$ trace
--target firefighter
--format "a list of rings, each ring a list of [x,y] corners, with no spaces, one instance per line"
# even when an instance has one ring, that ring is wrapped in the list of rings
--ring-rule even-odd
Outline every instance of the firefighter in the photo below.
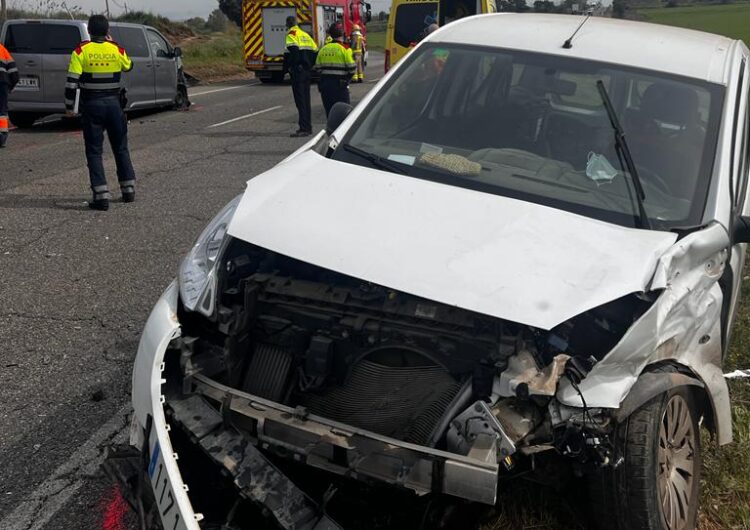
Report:
[[[296,16],[290,16],[285,20],[288,31],[286,38],[285,68],[290,72],[294,99],[298,112],[298,130],[289,136],[294,137],[300,137],[312,135],[310,92],[311,71],[315,63],[317,49],[317,45],[313,39],[297,25]]]
[[[356,67],[350,47],[343,42],[343,32],[339,25],[334,24],[329,28],[329,33],[333,41],[321,48],[316,58],[315,68],[320,74],[320,80],[318,84],[324,108],[327,116],[335,103],[340,102],[350,103],[349,84]]]
[[[351,36],[351,47],[356,65],[356,70],[353,79],[354,82],[361,83],[364,81],[364,59],[365,39],[361,33],[361,29],[358,24],[354,24]]]
[[[129,153],[127,135],[127,119],[123,110],[126,103],[125,94],[121,86],[121,73],[132,70],[133,64],[125,50],[109,38],[109,22],[103,15],[93,15],[88,22],[88,31],[92,40],[83,42],[72,52],[65,92],[65,103],[68,116],[74,115],[75,102],[78,98],[82,121],[88,167],[93,199],[89,204],[90,209],[105,211],[109,208],[110,196],[102,160],[104,133],[106,131],[114,154],[123,202],[129,203],[135,201],[135,174]]]
[[[19,73],[13,58],[4,46],[0,43],[0,148],[4,148],[7,141],[9,129],[8,104],[8,98],[9,94],[19,81]]]

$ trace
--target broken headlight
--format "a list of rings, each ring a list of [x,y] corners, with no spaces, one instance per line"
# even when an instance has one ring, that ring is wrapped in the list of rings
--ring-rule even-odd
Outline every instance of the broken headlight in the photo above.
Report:
[[[208,316],[212,314],[214,309],[216,278],[215,268],[225,240],[229,224],[233,217],[241,198],[241,194],[224,207],[221,211],[207,226],[181,264],[179,278],[181,302],[187,310],[200,312]]]

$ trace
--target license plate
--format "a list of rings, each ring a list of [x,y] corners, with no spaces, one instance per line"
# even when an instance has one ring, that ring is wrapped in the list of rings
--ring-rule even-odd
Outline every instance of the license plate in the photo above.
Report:
[[[148,471],[158,510],[163,524],[164,530],[186,530],[186,526],[183,520],[176,502],[176,498],[164,463],[163,456],[158,442],[154,445],[154,450],[150,459]]]
[[[15,89],[17,90],[38,91],[39,89],[39,79],[34,77],[21,77]]]

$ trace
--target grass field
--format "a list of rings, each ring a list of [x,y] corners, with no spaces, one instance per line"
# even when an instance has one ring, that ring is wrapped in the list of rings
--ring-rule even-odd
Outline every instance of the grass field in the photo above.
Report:
[[[386,35],[385,31],[370,31],[367,35],[367,41],[368,49],[382,52],[385,48],[385,39]]]
[[[700,30],[724,35],[732,38],[741,39],[750,44],[750,3],[738,3],[721,5],[666,8],[640,8],[637,13],[648,21],[658,23]]]
[[[204,82],[218,81],[224,79],[249,75],[243,64],[242,37],[239,30],[232,30],[228,32],[195,37],[182,41],[183,57],[186,71]]]

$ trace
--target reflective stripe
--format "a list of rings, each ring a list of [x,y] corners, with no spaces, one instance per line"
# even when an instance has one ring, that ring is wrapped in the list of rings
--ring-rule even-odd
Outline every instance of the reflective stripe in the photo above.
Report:
[[[108,185],[101,185],[99,186],[95,186],[92,188],[95,193],[101,193],[108,192]]]
[[[123,188],[129,188],[127,187],[133,188],[135,184],[135,180],[130,180],[126,181],[121,181],[120,183],[120,187]]]
[[[120,83],[87,83],[81,82],[80,86],[82,89],[95,91],[100,90],[117,90],[121,88]]]
[[[71,109],[72,110],[75,104],[74,100],[71,100],[66,98],[64,101],[65,105]]]
[[[68,78],[71,79],[79,79],[81,76],[82,75],[74,72],[70,72],[70,70],[67,74]]]
[[[69,88],[74,90],[78,88],[78,83],[76,83],[66,82],[65,87],[68,88]]]
[[[94,193],[94,200],[102,200],[107,199],[107,200],[111,199],[111,193],[107,191],[108,192],[100,192]]]
[[[320,75],[324,75],[340,77],[347,79],[352,77],[352,73],[347,71],[322,69],[320,71]]]

